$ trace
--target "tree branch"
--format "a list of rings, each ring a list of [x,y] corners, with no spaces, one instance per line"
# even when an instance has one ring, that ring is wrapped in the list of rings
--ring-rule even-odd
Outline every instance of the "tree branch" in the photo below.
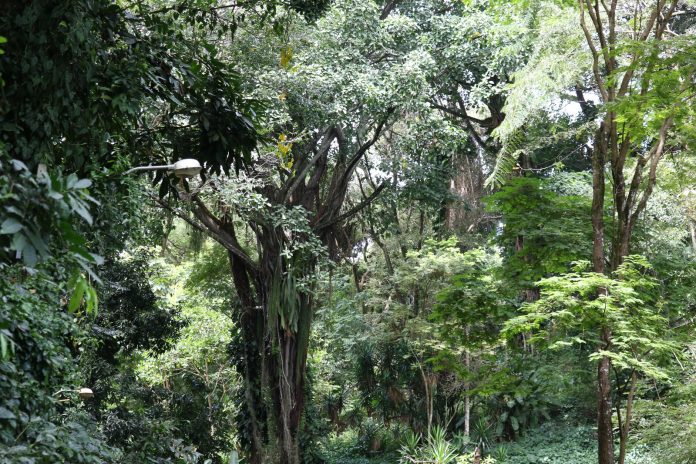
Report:
[[[352,174],[358,162],[365,154],[377,141],[380,137],[388,120],[396,109],[392,107],[388,109],[385,115],[378,123],[374,130],[373,135],[368,141],[362,144],[356,152],[349,160],[343,172],[338,179],[327,203],[329,205],[339,197],[343,195],[347,187],[348,179]]]
[[[320,230],[325,229],[346,219],[356,214],[369,205],[375,200],[382,190],[387,187],[388,182],[385,181],[380,184],[371,194],[360,203],[346,212],[333,219],[332,219],[325,223],[320,222],[315,226],[315,230]]]
[[[629,227],[632,227],[636,222],[640,214],[644,209],[655,185],[656,181],[656,172],[659,162],[663,155],[668,131],[671,126],[673,119],[672,117],[668,117],[663,123],[660,129],[657,142],[651,151],[650,162],[650,168],[646,187],[637,206],[635,211],[631,214],[630,218]]]
[[[580,11],[580,23],[593,59],[593,73],[599,90],[602,97],[605,102],[609,101],[609,96],[604,81],[601,76],[599,62],[599,54],[597,50],[592,37],[585,21],[585,0],[578,0]]]
[[[227,228],[220,219],[214,216],[201,200],[195,196],[191,199],[195,206],[192,210],[194,214],[203,225],[221,245],[247,266],[249,270],[255,273],[258,271],[258,266],[242,249],[234,233]]]
[[[379,19],[382,20],[386,19],[399,2],[399,0],[388,0],[385,4],[381,12]]]
[[[645,43],[653,29],[655,22],[664,6],[664,0],[658,0],[656,5],[651,14],[638,40]],[[626,72],[623,77],[619,88],[618,95],[620,97],[626,94],[628,90],[630,82],[634,74],[635,65],[640,57],[641,56],[638,50],[633,56]],[[672,0],[673,3],[669,14],[671,14],[676,6],[677,0]],[[664,21],[668,21],[667,17]]]
[[[285,187],[286,192],[283,196],[283,203],[287,203],[290,198],[301,182],[303,182],[305,177],[311,168],[313,166],[318,162],[321,157],[327,155],[333,141],[336,137],[336,127],[332,127],[327,130],[320,146],[317,150],[314,157],[302,167],[301,171],[292,179],[292,183]]]

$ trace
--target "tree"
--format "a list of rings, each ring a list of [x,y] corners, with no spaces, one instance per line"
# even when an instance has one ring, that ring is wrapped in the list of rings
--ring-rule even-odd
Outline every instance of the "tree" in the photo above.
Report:
[[[598,273],[617,271],[630,250],[631,239],[635,226],[653,191],[657,178],[657,168],[669,145],[669,135],[676,121],[680,127],[682,118],[688,117],[689,96],[678,95],[685,90],[680,78],[684,70],[672,51],[666,60],[659,50],[665,50],[665,37],[678,4],[676,0],[668,1],[658,0],[645,5],[613,1],[609,4],[579,0],[580,23],[592,57],[592,71],[594,82],[605,110],[593,141],[592,152],[593,187],[592,219],[593,231],[593,270]],[[602,355],[598,364],[598,420],[599,464],[613,463],[611,357]],[[614,230],[611,240],[609,266],[605,263],[605,167],[607,163],[611,172]],[[614,342],[611,327],[600,325],[601,341],[604,350],[610,350]],[[620,30],[625,23],[624,15],[632,20],[626,37]],[[633,157],[636,161],[631,169],[627,164]]]
[[[691,49],[693,40],[689,35],[682,35],[686,24],[675,16],[679,3],[675,1],[634,2],[628,1],[597,2],[578,0],[579,26],[565,27],[566,33],[540,45],[540,49],[519,73],[507,101],[506,110],[515,116],[505,120],[498,133],[505,139],[516,142],[512,134],[525,123],[549,112],[555,103],[571,99],[577,102],[580,114],[599,125],[592,136],[592,143],[574,151],[591,160],[593,176],[593,199],[591,213],[593,232],[592,262],[596,272],[612,274],[631,251],[631,239],[656,185],[660,164],[666,153],[681,146],[691,138],[688,122],[693,115],[691,79],[693,62],[684,55]],[[611,383],[611,359],[602,358],[597,371],[598,393],[597,399],[599,456],[601,464],[613,462]],[[553,71],[554,79],[542,78],[533,71],[546,62]],[[607,328],[598,327],[605,347],[611,347],[612,335]],[[568,24],[569,9],[564,8],[559,24]],[[542,98],[530,100],[524,96],[536,91]],[[607,199],[606,180],[611,182],[612,190]],[[611,230],[604,230],[607,216],[611,222]],[[499,164],[510,157],[499,157]],[[609,240],[608,253],[604,245]],[[588,98],[591,92],[597,98]]]
[[[625,411],[622,417],[620,404],[616,404],[620,435],[620,464],[625,460],[633,407],[639,375],[661,379],[667,378],[667,374],[660,366],[661,361],[673,354],[678,346],[668,338],[669,320],[659,312],[660,303],[656,299],[658,283],[650,274],[651,268],[645,259],[637,256],[626,257],[624,261],[611,276],[589,271],[589,262],[577,262],[573,272],[541,280],[538,284],[542,288],[541,298],[523,308],[525,313],[506,322],[504,332],[508,336],[530,331],[534,333],[533,342],[547,344],[551,349],[572,345],[595,347],[590,351],[589,359],[599,365],[608,357],[617,373],[617,383],[621,371],[628,372],[629,379],[627,388],[620,393],[627,393]],[[606,327],[613,335],[613,344],[608,348],[601,343],[602,334],[597,334],[596,326]],[[616,401],[621,401],[621,394]]]
[[[432,76],[430,94],[431,105],[452,127],[450,131],[458,130],[460,139],[447,137],[451,145],[437,148],[437,154],[448,167],[447,187],[451,196],[442,198],[438,227],[446,234],[454,231],[469,232],[486,231],[490,226],[490,219],[486,217],[482,199],[486,174],[494,162],[495,155],[501,147],[498,140],[493,135],[505,118],[506,86],[510,84],[515,71],[523,64],[535,37],[535,29],[538,25],[538,10],[545,2],[536,2],[528,8],[491,3],[469,2],[444,6],[434,2],[428,6],[430,17],[422,21],[428,25],[422,36],[439,71]]]
[[[388,185],[376,183],[364,201],[345,208],[355,170],[384,135],[390,123],[399,112],[396,107],[419,95],[419,69],[406,68],[400,59],[382,61],[369,52],[376,43],[389,44],[390,39],[376,5],[348,2],[335,8],[319,21],[321,28],[304,28],[296,21],[291,26],[299,29],[297,44],[284,45],[280,69],[276,61],[253,76],[260,85],[258,93],[265,92],[282,101],[281,113],[267,128],[276,144],[259,148],[253,156],[253,163],[242,164],[237,175],[210,177],[204,189],[180,196],[190,199],[191,215],[187,214],[186,205],[172,205],[160,200],[161,207],[169,208],[220,243],[228,251],[232,276],[241,307],[237,320],[241,330],[247,409],[249,413],[248,434],[252,462],[267,462],[298,463],[300,458],[299,440],[302,425],[308,344],[314,309],[313,282],[315,270],[325,257],[337,257],[349,251],[352,244],[343,223],[375,199]],[[360,25],[358,40],[352,48],[344,49],[338,38],[356,34],[356,25]],[[302,47],[307,42],[321,44],[315,48]],[[387,75],[378,78],[377,71]]]

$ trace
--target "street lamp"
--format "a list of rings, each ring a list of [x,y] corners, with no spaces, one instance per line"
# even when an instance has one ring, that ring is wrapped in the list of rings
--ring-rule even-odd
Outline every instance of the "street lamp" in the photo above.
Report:
[[[68,393],[77,393],[78,395],[83,401],[94,397],[94,392],[89,388],[83,387],[78,389],[66,389],[60,390],[52,395],[55,396],[59,396]],[[62,401],[69,401],[67,400],[59,400]]]
[[[165,170],[172,171],[178,178],[185,179],[193,177],[199,174],[202,168],[197,159],[182,159],[170,165],[144,166],[132,168],[128,170],[123,174],[130,174],[134,172],[143,171]]]

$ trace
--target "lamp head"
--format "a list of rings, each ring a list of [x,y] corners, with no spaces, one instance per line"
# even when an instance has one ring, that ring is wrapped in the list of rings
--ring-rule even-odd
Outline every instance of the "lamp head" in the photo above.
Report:
[[[190,178],[195,176],[199,174],[202,169],[202,167],[199,162],[195,159],[182,159],[173,164],[171,170],[177,177],[182,178]]]
[[[79,397],[83,400],[90,399],[94,397],[94,395],[93,391],[89,388],[80,388],[78,392]]]

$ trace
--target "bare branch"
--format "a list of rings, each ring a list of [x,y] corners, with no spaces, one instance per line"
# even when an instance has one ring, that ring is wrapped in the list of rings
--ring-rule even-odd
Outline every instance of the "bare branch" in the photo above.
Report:
[[[648,20],[638,40],[644,42],[647,40],[653,30],[655,23],[665,4],[665,0],[658,0],[656,6],[652,11]],[[623,96],[627,93],[631,79],[632,79],[635,71],[635,66],[640,56],[640,52],[637,51],[633,56],[631,60],[631,64],[628,67],[622,79],[618,94],[619,97]],[[669,11],[670,16],[675,9],[677,0],[672,0],[673,3]]]
[[[373,135],[368,141],[362,144],[356,152],[349,160],[341,176],[337,185],[339,189],[346,185],[348,180],[359,161],[365,154],[377,141],[380,137],[388,120],[396,109],[390,108],[382,119],[378,123],[374,130]]]
[[[313,166],[318,162],[321,157],[327,155],[333,141],[337,136],[335,127],[332,127],[327,130],[320,146],[315,153],[314,157],[302,167],[301,171],[292,179],[292,183],[286,187],[287,190],[284,196],[283,203],[287,203],[290,198],[301,182],[303,182],[305,177],[311,168]]]
[[[599,59],[599,55],[593,39],[588,29],[585,19],[585,0],[578,0],[580,11],[580,23],[593,59],[593,63],[592,67],[594,76],[601,95],[605,102],[609,100],[609,98],[604,81],[600,73]]]
[[[320,230],[325,229],[346,219],[356,214],[369,205],[375,200],[382,190],[387,187],[388,183],[385,181],[380,184],[371,194],[360,203],[346,212],[327,222],[323,223],[319,223],[315,226],[315,230]]]
[[[659,163],[663,155],[668,131],[671,126],[673,121],[673,117],[668,117],[663,123],[660,129],[657,142],[652,148],[650,158],[650,167],[646,187],[635,210],[631,215],[629,225],[631,227],[635,224],[639,216],[644,209],[656,183],[656,171]]]

